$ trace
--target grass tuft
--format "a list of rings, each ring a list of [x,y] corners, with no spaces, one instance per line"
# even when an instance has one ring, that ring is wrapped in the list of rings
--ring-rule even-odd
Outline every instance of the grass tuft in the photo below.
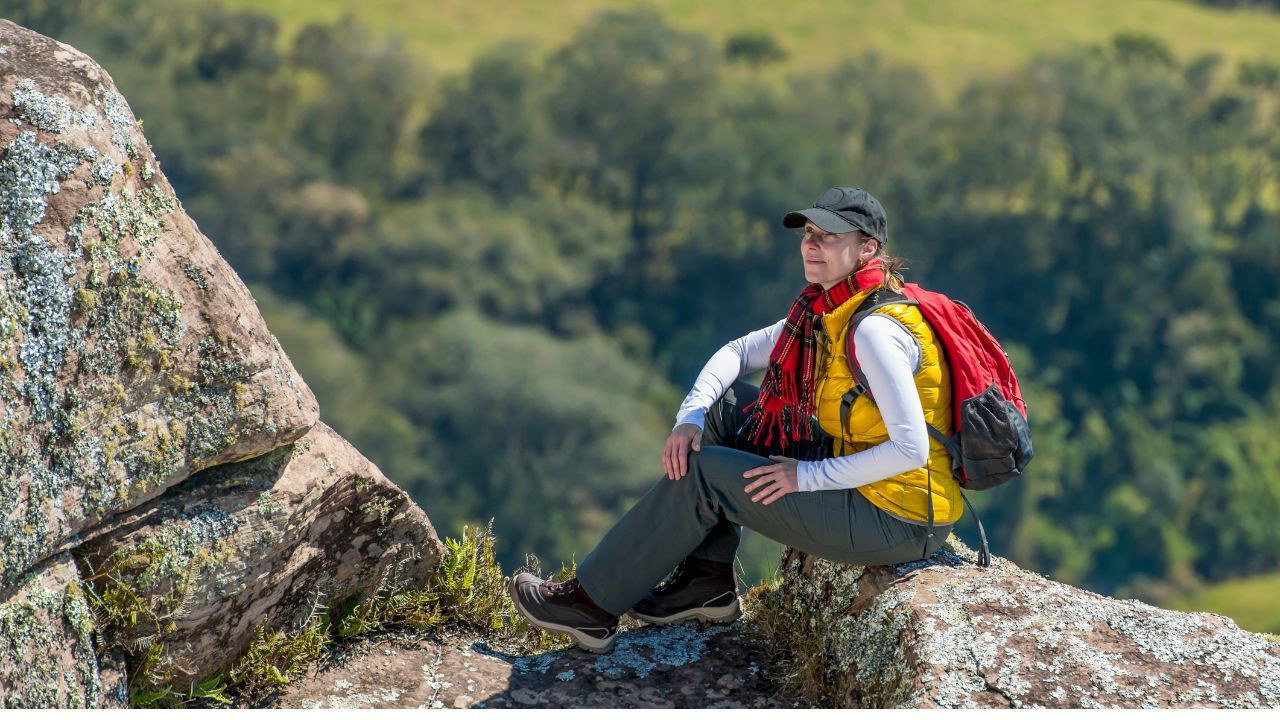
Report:
[[[839,682],[843,675],[834,668],[821,636],[811,628],[809,614],[790,605],[781,589],[782,579],[776,577],[763,581],[746,592],[742,599],[745,608],[744,629],[757,637],[768,658],[768,678],[782,694],[800,701],[807,707],[826,708],[839,707]]]
[[[286,685],[315,662],[323,657],[332,641],[330,633],[331,625],[326,613],[314,613],[299,631],[288,633],[259,627],[256,639],[237,662],[233,664],[228,674],[229,684],[224,690],[240,700],[255,701],[266,697],[270,692]]]

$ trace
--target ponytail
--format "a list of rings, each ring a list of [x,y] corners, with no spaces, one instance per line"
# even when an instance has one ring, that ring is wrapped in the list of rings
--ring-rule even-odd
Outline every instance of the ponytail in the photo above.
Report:
[[[878,255],[882,262],[885,274],[884,286],[893,293],[901,293],[903,289],[903,284],[897,274],[905,267],[903,259],[898,257],[882,255]]]
[[[863,243],[875,238],[878,242],[877,251],[875,257],[881,261],[884,272],[884,287],[893,293],[901,293],[903,289],[903,283],[897,275],[905,268],[905,261],[901,258],[885,254],[883,241],[868,234],[860,231],[861,239]]]

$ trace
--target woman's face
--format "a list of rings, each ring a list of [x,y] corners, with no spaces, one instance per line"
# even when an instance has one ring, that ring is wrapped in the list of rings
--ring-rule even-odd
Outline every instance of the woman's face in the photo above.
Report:
[[[825,289],[831,288],[874,256],[876,245],[870,241],[862,243],[858,231],[836,234],[826,232],[811,222],[806,222],[801,242],[801,250],[806,280],[811,283],[821,283]]]

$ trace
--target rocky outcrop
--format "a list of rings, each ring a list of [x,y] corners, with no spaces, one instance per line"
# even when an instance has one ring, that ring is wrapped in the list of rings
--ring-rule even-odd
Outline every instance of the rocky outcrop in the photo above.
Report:
[[[766,654],[742,623],[726,626],[633,627],[620,636],[612,652],[598,656],[575,648],[518,657],[496,651],[477,638],[428,638],[390,635],[372,638],[347,649],[323,668],[290,684],[277,700],[277,707],[310,708],[774,708],[791,706],[766,677]]]
[[[1243,631],[1225,616],[1164,610],[1133,600],[1117,600],[1050,580],[997,557],[989,568],[977,567],[975,554],[953,537],[946,548],[928,560],[890,567],[868,568],[839,565],[792,550],[783,562],[783,583],[765,600],[780,637],[811,634],[822,657],[826,689],[836,705],[847,707],[1048,707],[1280,707],[1280,646],[1262,635]]]
[[[299,440],[255,459],[208,469],[142,507],[117,517],[111,530],[74,551],[85,572],[97,585],[133,601],[141,621],[112,629],[113,642],[126,646],[162,644],[146,671],[154,676],[153,684],[188,685],[232,663],[250,644],[258,627],[299,630],[317,606],[422,585],[445,551],[423,511],[332,429],[321,422]]]
[[[102,67],[70,47],[0,19],[0,631],[0,707],[90,707],[126,704],[128,688],[199,679],[233,661],[263,629],[289,631],[320,602],[387,591],[425,579],[444,551],[423,511],[320,419],[316,400],[268,329],[245,285],[183,210],[124,99]],[[126,685],[122,649],[130,650],[134,675]]]
[[[261,454],[303,435],[319,419],[316,401],[267,328],[248,290],[182,209],[124,99],[103,69],[75,49],[0,19],[0,151],[0,478],[0,589],[10,589],[29,567],[79,543],[78,534],[117,513],[139,505],[203,468]]]
[[[931,559],[887,567],[857,567],[828,562],[791,549],[784,556],[780,583],[756,588],[743,599],[747,614],[734,625],[647,627],[626,620],[613,652],[598,656],[575,648],[519,658],[493,651],[476,638],[443,640],[388,636],[366,640],[291,686],[277,699],[282,707],[845,707],[849,708],[1144,707],[1280,707],[1280,646],[1263,635],[1242,631],[1224,616],[1163,610],[1134,600],[1117,600],[1050,580],[995,557],[991,568],[978,567],[976,554],[954,538]]]

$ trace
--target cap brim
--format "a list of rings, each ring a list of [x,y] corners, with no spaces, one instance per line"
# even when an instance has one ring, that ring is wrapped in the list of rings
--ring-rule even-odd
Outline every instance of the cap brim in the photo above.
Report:
[[[783,226],[789,228],[798,228],[803,226],[807,220],[812,222],[827,233],[845,233],[862,229],[829,210],[814,207],[788,213],[783,219]]]

